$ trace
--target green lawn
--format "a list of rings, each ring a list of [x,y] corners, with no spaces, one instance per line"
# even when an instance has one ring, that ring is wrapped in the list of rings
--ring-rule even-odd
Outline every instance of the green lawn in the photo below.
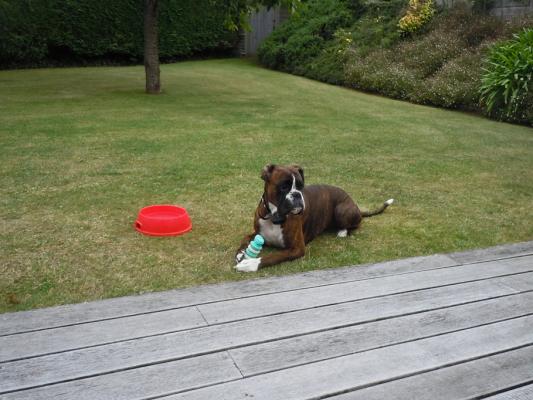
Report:
[[[45,69],[0,72],[0,201],[0,311],[12,311],[194,285],[431,254],[533,239],[533,130],[464,114],[394,101],[263,69],[242,60],[213,60],[162,65],[163,95],[145,96],[143,67]],[[342,240],[329,233],[309,245],[304,259],[265,269],[256,274],[239,274],[232,269],[234,252],[243,235],[251,230],[253,213],[262,192],[261,167],[268,163],[298,163],[305,168],[307,183],[327,183],[344,187],[364,209],[373,208],[392,196],[398,201],[382,215],[364,221],[360,230],[353,236]],[[188,209],[195,227],[186,236],[167,238],[144,237],[131,228],[141,206],[159,203],[181,204]]]

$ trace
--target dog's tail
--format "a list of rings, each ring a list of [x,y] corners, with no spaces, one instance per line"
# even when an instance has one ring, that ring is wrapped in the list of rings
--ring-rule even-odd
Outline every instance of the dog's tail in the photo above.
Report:
[[[371,217],[382,213],[389,205],[393,204],[394,200],[395,199],[390,199],[383,203],[383,204],[381,207],[375,210],[366,212],[361,212],[362,217]]]

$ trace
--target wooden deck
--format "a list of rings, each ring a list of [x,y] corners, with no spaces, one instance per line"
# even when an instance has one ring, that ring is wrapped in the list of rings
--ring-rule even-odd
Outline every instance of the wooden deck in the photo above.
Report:
[[[320,399],[350,400],[417,399],[439,400],[488,398],[492,400],[533,399],[533,241],[477,251],[415,258],[371,265],[313,272],[290,276],[208,286],[17,313],[0,315],[0,399],[69,399],[82,400],[119,399],[228,399],[261,400]]]

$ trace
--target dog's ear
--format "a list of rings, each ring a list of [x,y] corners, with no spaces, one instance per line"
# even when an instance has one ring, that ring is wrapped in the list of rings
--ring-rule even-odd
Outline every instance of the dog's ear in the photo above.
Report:
[[[290,166],[295,169],[299,172],[299,173],[302,179],[302,181],[305,185],[304,171],[303,168],[298,165],[294,165],[296,164]]]
[[[268,182],[271,176],[273,169],[274,171],[275,165],[273,164],[268,164],[264,166],[261,173],[261,179],[262,179],[266,182]]]

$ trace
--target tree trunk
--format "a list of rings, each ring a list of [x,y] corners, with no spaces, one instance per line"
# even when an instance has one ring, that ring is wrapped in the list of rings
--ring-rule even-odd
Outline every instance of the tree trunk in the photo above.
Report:
[[[144,11],[144,61],[146,77],[146,93],[153,94],[159,94],[161,90],[160,83],[159,51],[158,40],[158,0],[144,0],[145,4]]]

